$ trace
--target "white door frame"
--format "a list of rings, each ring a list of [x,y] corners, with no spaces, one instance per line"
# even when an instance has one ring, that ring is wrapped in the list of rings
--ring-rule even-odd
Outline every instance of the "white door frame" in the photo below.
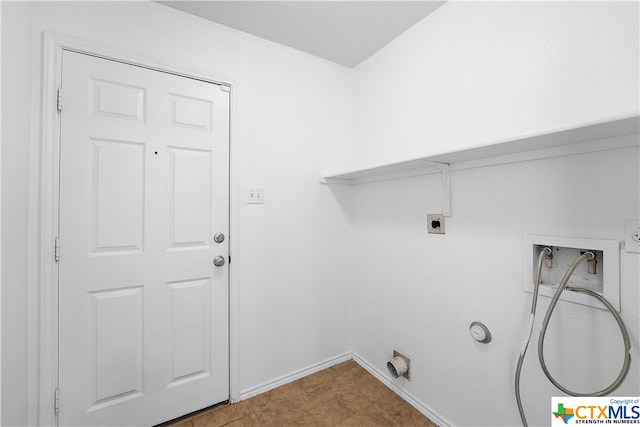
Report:
[[[38,222],[39,232],[37,248],[32,245],[29,249],[30,271],[37,271],[40,279],[38,294],[34,296],[39,302],[39,313],[31,313],[29,336],[38,337],[39,348],[37,364],[29,369],[39,369],[38,390],[38,420],[33,420],[39,425],[55,425],[54,404],[54,393],[57,382],[58,351],[57,330],[58,309],[57,304],[57,267],[55,261],[55,238],[58,230],[60,117],[56,109],[57,98],[62,76],[62,50],[70,50],[185,77],[228,86],[231,91],[231,106],[230,117],[233,117],[234,100],[237,84],[228,80],[222,80],[202,71],[197,71],[172,64],[160,63],[150,58],[60,34],[43,32],[43,43],[41,109],[41,136],[39,145],[34,150],[38,155],[31,156],[32,170],[41,171],[33,177],[30,188],[39,188],[39,209]],[[237,259],[234,255],[234,263],[229,265],[229,390],[231,403],[238,401],[240,396],[239,384],[238,313]],[[237,222],[233,216],[236,204],[233,178],[230,172],[229,255],[231,256],[238,230]],[[230,143],[230,171],[234,169],[232,159],[233,150]],[[230,125],[230,139],[233,139],[233,119]]]

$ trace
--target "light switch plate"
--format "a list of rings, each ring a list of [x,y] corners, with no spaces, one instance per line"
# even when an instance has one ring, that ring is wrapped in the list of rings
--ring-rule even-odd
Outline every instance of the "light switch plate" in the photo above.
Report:
[[[636,220],[625,220],[625,246],[624,251],[630,253],[640,253],[640,221]]]
[[[247,189],[247,204],[264,204],[264,190],[262,187],[250,186]]]

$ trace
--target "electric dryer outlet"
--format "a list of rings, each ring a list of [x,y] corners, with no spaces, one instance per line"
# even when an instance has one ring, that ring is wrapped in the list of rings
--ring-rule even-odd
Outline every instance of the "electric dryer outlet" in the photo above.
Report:
[[[427,214],[427,232],[430,234],[445,234],[444,221],[444,214]]]

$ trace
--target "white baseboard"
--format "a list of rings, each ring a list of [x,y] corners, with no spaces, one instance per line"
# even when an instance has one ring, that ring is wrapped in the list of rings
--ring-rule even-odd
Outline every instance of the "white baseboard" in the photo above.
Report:
[[[331,358],[295,372],[291,373],[240,392],[240,400],[244,400],[297,380],[342,362],[347,361],[352,359],[352,353],[347,353]]]
[[[406,391],[400,388],[390,380],[389,376],[384,374],[363,358],[354,352],[352,355],[353,360],[360,365],[375,377],[424,415],[439,426],[444,427],[448,427],[453,424],[447,420],[428,406]]]

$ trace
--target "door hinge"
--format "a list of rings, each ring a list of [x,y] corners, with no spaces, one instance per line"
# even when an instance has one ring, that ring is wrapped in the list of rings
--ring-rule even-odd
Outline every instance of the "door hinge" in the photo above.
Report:
[[[60,399],[60,389],[58,388],[56,388],[54,392],[54,413],[56,417],[57,417],[59,413]]]
[[[57,91],[57,111],[61,112],[62,110],[62,90],[60,87]]]
[[[231,91],[231,87],[226,85],[220,85],[220,90],[224,92],[229,92]]]
[[[60,261],[60,238],[56,236],[55,241],[54,258],[56,263]]]

